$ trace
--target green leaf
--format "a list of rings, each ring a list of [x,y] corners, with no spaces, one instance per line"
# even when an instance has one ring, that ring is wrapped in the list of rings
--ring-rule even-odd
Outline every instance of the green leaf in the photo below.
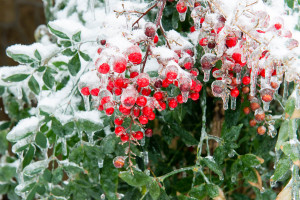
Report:
[[[257,181],[257,176],[255,170],[253,168],[249,168],[245,167],[247,168],[243,168],[242,173],[243,173],[243,177],[248,181],[249,181],[256,183]]]
[[[48,27],[51,32],[55,35],[63,39],[71,39],[64,33],[54,29],[48,24]]]
[[[28,181],[26,182],[22,183],[24,184],[19,184],[15,189],[18,193],[22,192],[22,193],[32,190],[32,189],[36,184],[36,182]]]
[[[158,76],[158,72],[156,71],[148,71],[147,74],[149,74],[150,77],[157,77]]]
[[[214,160],[211,156],[211,158],[204,157],[206,158],[204,158],[200,161],[209,168],[218,175],[219,175],[219,177],[221,180],[224,179],[223,173],[220,167]]]
[[[35,140],[36,144],[40,147],[42,148],[46,148],[47,146],[47,139],[45,135],[41,132],[38,132],[36,135]]]
[[[73,56],[77,53],[76,49],[75,51],[73,51],[69,48],[65,49],[62,53],[62,55],[69,56]]]
[[[42,72],[47,68],[45,66],[42,66],[38,68],[37,70],[38,72]]]
[[[60,44],[64,46],[64,47],[68,47],[72,46],[72,42],[68,40],[63,40],[59,42],[61,43]]]
[[[3,182],[9,182],[16,174],[16,168],[11,166],[5,165],[2,167],[0,167],[0,181]]]
[[[81,65],[80,61],[79,56],[77,53],[76,55],[74,55],[70,61],[69,60],[68,67],[69,71],[72,76],[74,76],[80,71]]]
[[[2,195],[7,194],[10,187],[10,185],[5,183],[1,183],[0,186],[0,194]]]
[[[32,58],[27,55],[23,54],[13,54],[12,52],[8,51],[7,50],[7,55],[17,62],[23,64],[29,64],[34,62],[36,60]]]
[[[105,195],[109,200],[113,200],[117,199],[117,195],[116,197],[118,186],[118,176],[119,170],[114,167],[113,164],[113,160],[108,158],[104,160],[104,163],[103,168],[101,172],[101,177],[100,182],[101,186],[104,191]]]
[[[285,113],[289,115],[290,116],[292,116],[293,113],[295,108],[295,99],[294,97],[290,97],[286,103],[285,106]]]
[[[188,146],[190,146],[198,144],[198,141],[187,131],[180,126],[176,125],[178,124],[174,124],[170,127],[173,130],[175,135],[180,136],[183,142]]]
[[[34,77],[35,76],[31,76],[31,78],[29,80],[28,85],[32,92],[33,92],[37,95],[38,95],[40,91],[40,87],[38,83]]]
[[[88,120],[83,119],[79,119],[76,123],[77,123],[77,128],[78,126],[79,130],[89,132],[93,132],[98,131],[103,129],[103,128],[102,124],[97,124]]]
[[[206,191],[207,193],[210,198],[213,198],[218,196],[219,194],[219,190],[217,185],[211,184],[207,184],[205,185]]]
[[[259,160],[256,158],[258,157],[252,154],[246,154],[241,156],[240,157],[241,161],[242,161],[244,166],[251,167],[256,167],[260,165],[261,164]]]
[[[82,41],[81,40],[81,31],[78,32],[72,36],[72,40],[78,42]]]
[[[5,87],[4,86],[0,86],[0,95],[3,95],[5,91]]]
[[[24,157],[23,164],[23,168],[24,168],[28,165],[29,165],[33,158],[35,152],[35,148],[31,145],[30,144],[29,148]]]
[[[290,159],[286,156],[279,160],[279,161],[276,166],[275,171],[273,176],[271,176],[271,181],[274,181],[275,182],[279,180],[289,171],[291,167],[291,163]]]
[[[63,131],[63,127],[59,120],[58,120],[55,118],[53,118],[52,121],[52,125],[51,127],[53,131],[57,136],[64,137]]]
[[[35,185],[27,196],[26,199],[27,200],[33,200],[35,197],[36,192],[37,188],[37,186]]]
[[[41,160],[43,161],[39,161],[32,163],[25,167],[23,171],[25,175],[29,176],[33,176],[41,172],[48,167],[48,161],[46,160]]]
[[[80,51],[79,53],[82,58],[86,61],[91,61],[92,60],[89,55],[84,53]]]
[[[55,67],[59,68],[64,65],[67,66],[69,65],[65,62],[61,61],[57,61],[52,63]]]
[[[63,167],[63,168],[66,172],[71,174],[75,174],[79,173],[83,171],[83,168],[76,164],[72,162],[65,162],[67,163],[62,163]]]
[[[115,135],[111,134],[108,135],[102,140],[100,145],[102,150],[104,154],[109,154],[114,152],[117,144],[118,143],[118,139]]]
[[[35,58],[37,58],[40,62],[41,60],[42,59],[40,54],[38,50],[35,50],[34,54]]]
[[[284,142],[288,140],[289,136],[289,124],[288,120],[285,120],[281,125],[278,135],[278,137],[276,145],[276,150],[279,150],[281,146],[282,146]]]
[[[233,126],[228,130],[222,130],[222,138],[226,141],[233,142],[237,140],[239,136],[241,129],[243,126],[243,124],[239,124],[238,126]]]
[[[57,184],[61,182],[63,178],[63,168],[61,167],[56,168],[53,172],[52,178],[52,182],[53,184]]]
[[[207,195],[206,192],[205,184],[201,184],[201,185],[193,187],[190,191],[189,194],[190,196],[195,198],[198,199],[202,199]]]
[[[160,188],[156,180],[153,177],[152,181],[149,181],[151,182],[147,184],[147,188],[153,200],[157,200],[160,195]]]
[[[291,160],[295,163],[296,163],[300,162],[300,145],[298,140],[291,140],[293,141],[288,141],[283,144],[281,150],[282,148],[282,150],[286,156],[290,157]]]
[[[8,82],[19,82],[24,80],[31,74],[15,74],[13,75],[12,75],[4,79],[3,80],[3,81]]]
[[[119,177],[127,183],[132,186],[138,187],[139,186],[143,186],[150,182],[153,179],[141,171],[133,170],[133,174],[129,171],[120,172]]]
[[[54,85],[55,81],[55,79],[51,72],[51,71],[48,67],[44,73],[42,78],[46,86],[51,89]]]
[[[289,8],[294,9],[294,0],[285,0],[286,3]]]

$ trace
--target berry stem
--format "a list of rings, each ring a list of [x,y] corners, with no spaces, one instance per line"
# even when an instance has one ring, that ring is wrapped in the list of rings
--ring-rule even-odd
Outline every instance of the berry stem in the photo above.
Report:
[[[139,17],[132,25],[132,27],[140,21],[140,19],[141,19],[149,12],[158,5],[157,4],[156,2],[153,6],[152,6]]]
[[[141,71],[141,73],[144,73],[145,64],[146,64],[150,49],[150,45],[148,44],[146,52],[144,59],[143,64]]]

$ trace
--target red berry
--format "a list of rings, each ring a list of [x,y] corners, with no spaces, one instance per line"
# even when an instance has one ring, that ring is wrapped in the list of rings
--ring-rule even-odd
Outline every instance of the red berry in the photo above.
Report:
[[[240,91],[236,88],[235,88],[231,90],[231,96],[236,98],[237,96],[238,98],[239,92]]]
[[[100,111],[103,111],[104,109],[103,105],[100,104],[98,107],[99,112]]]
[[[125,115],[129,115],[131,111],[131,110],[126,108],[121,104],[119,107],[119,111],[123,114]]]
[[[264,135],[266,131],[266,127],[264,126],[259,126],[257,129],[257,133],[260,135]]]
[[[106,74],[110,71],[110,67],[107,63],[103,63],[103,64],[99,66],[98,71],[98,72],[102,74]]]
[[[201,18],[200,21],[201,25],[205,20],[205,18]]]
[[[157,88],[161,88],[162,86],[162,81],[161,80],[157,80],[156,82],[155,80],[154,86]]]
[[[153,113],[152,107],[151,109],[149,106],[145,106],[147,107],[144,107],[142,111],[143,115],[148,116],[152,115],[150,114]]]
[[[126,97],[123,102],[124,106],[128,108],[131,108],[136,102],[135,98],[130,96],[128,97]]]
[[[107,113],[105,114],[109,116],[113,114],[114,110],[114,108],[112,107],[107,108],[105,111]]]
[[[123,124],[123,119],[120,117],[116,117],[114,120],[115,125],[119,125],[119,126]]]
[[[81,94],[85,96],[91,95],[90,94],[90,92],[88,87],[83,87],[81,90]]]
[[[143,94],[141,95],[148,96],[151,94],[151,89],[149,88],[143,88],[141,92]]]
[[[278,23],[274,25],[275,29],[278,30],[282,28],[282,25]]]
[[[262,96],[262,100],[266,102],[269,102],[273,100],[273,99],[272,95],[268,94],[266,94]]]
[[[156,33],[156,29],[154,24],[152,23],[146,23],[145,28],[145,32],[144,32],[146,36],[152,38],[154,37]]]
[[[136,101],[136,104],[139,106],[144,107],[147,103],[147,99],[143,96],[139,96]]]
[[[155,35],[153,40],[155,44],[157,43],[159,39],[157,35]]]
[[[119,126],[115,128],[115,134],[119,136],[123,134],[125,130],[125,128],[121,126]]]
[[[145,134],[146,137],[152,137],[153,133],[152,129],[148,129],[150,128],[146,129]]]
[[[178,103],[181,104],[185,102],[183,102],[183,98],[182,94],[179,94],[176,98]]]
[[[159,104],[161,108],[161,110],[165,110],[166,108],[166,103],[161,101],[159,101]]]
[[[233,53],[232,55],[232,59],[237,63],[241,63],[241,54],[239,53]]]
[[[143,132],[141,131],[137,131],[136,133],[135,131],[134,137],[136,140],[140,140],[143,139]]]
[[[138,72],[134,71],[130,73],[130,78],[134,78],[138,76],[140,74]]]
[[[167,79],[172,80],[176,79],[177,78],[177,74],[178,73],[174,72],[171,71],[166,74]]]
[[[117,168],[122,168],[124,165],[124,161],[125,161],[123,157],[119,156],[117,157],[113,160],[114,167],[115,166]]]
[[[177,101],[173,98],[169,100],[169,107],[173,109],[177,107],[178,104]]]
[[[114,93],[117,97],[118,96],[122,94],[122,89],[120,88],[116,88],[114,89]]]
[[[190,70],[193,66],[194,65],[190,62],[188,62],[184,64],[185,69]]]
[[[199,41],[199,45],[201,46],[205,46],[209,43],[208,42],[207,38],[203,38]]]
[[[130,139],[129,138],[128,134],[123,134],[123,136],[122,134],[120,138],[122,142],[126,142]]]
[[[195,101],[199,99],[199,93],[195,92],[197,93],[191,93],[190,95],[191,99]]]
[[[251,110],[250,111],[250,107],[245,107],[243,110],[243,111],[247,116],[249,114]]]
[[[246,76],[242,78],[242,83],[245,85],[249,85],[251,80],[249,76]]]
[[[143,115],[139,117],[139,122],[144,125],[148,123],[148,118],[144,115]]]
[[[100,55],[102,51],[102,50],[101,46],[99,49],[98,47],[97,53]]]
[[[123,87],[124,83],[123,77],[122,79],[121,77],[116,79],[115,78],[114,84],[115,86],[120,88]]]
[[[148,117],[148,119],[152,121],[153,120],[154,120],[156,116],[154,112],[152,112]]]
[[[140,115],[140,109],[136,107],[134,107],[133,110],[133,114],[136,118],[137,117]]]
[[[185,13],[187,9],[187,7],[183,1],[179,1],[176,6],[177,11],[180,13]]]
[[[190,31],[191,33],[195,32],[195,26],[191,26],[193,27],[190,27]]]
[[[98,89],[100,88],[95,88],[90,91],[90,92],[92,96],[98,96],[100,90]]]
[[[111,98],[110,96],[106,96],[102,98],[100,102],[100,104],[104,105],[105,104],[109,102]]]
[[[148,78],[138,78],[137,81],[138,86],[141,87],[147,87],[148,86],[150,82]]]
[[[252,127],[256,126],[257,122],[255,119],[251,119],[249,122],[250,126]]]
[[[136,64],[136,65],[141,63],[142,59],[142,54],[138,52],[134,52],[136,53],[132,53],[128,55],[128,60],[134,64]]]
[[[106,40],[104,39],[100,41],[101,46],[102,45],[105,45],[106,44]]]
[[[226,44],[228,48],[234,47],[237,43],[237,37],[229,36],[228,36],[226,40]]]
[[[161,92],[158,92],[154,93],[153,97],[157,100],[162,100],[163,96],[163,93]]]
[[[124,62],[116,62],[114,65],[114,66],[113,70],[118,73],[123,73],[126,69],[126,63]]]
[[[166,79],[164,79],[162,83],[162,87],[166,87],[165,88],[169,86],[170,84],[168,80]]]

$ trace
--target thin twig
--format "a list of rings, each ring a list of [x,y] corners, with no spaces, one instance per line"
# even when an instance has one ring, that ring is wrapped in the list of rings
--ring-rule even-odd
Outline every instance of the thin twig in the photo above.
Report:
[[[132,25],[132,27],[137,23],[138,23],[140,19],[141,19],[149,12],[155,7],[157,6],[157,3],[156,3],[151,7],[138,18]]]
[[[150,45],[148,44],[145,57],[144,59],[142,68],[141,73],[144,73],[145,64],[146,64],[150,49]]]
[[[165,33],[161,25],[160,28],[160,29],[164,38],[165,38],[168,48],[171,49],[170,45],[167,38],[166,37]]]

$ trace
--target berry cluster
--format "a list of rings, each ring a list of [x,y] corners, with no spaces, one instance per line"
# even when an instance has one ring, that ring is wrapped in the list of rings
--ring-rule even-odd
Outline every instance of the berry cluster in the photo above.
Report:
[[[104,112],[108,116],[114,115],[115,133],[121,140],[124,143],[130,140],[138,144],[139,140],[143,139],[144,135],[148,137],[152,137],[152,129],[148,129],[144,126],[156,118],[155,110],[162,111],[168,108],[171,110],[175,109],[178,105],[187,102],[188,98],[195,101],[199,99],[199,93],[202,88],[201,82],[197,80],[198,71],[194,66],[193,50],[189,49],[176,50],[173,55],[167,59],[162,59],[162,56],[156,56],[151,53],[156,49],[155,44],[158,39],[156,32],[156,25],[152,23],[146,23],[144,27],[144,33],[147,39],[142,41],[132,41],[128,40],[128,47],[123,50],[104,40],[100,41],[101,46],[98,50],[99,55],[95,62],[96,72],[99,79],[99,83],[93,84],[80,84],[79,88],[85,99],[91,94],[93,103],[97,109]],[[150,74],[144,72],[148,54],[157,59],[160,67],[156,75]],[[140,46],[145,44],[147,51],[144,60]]]

